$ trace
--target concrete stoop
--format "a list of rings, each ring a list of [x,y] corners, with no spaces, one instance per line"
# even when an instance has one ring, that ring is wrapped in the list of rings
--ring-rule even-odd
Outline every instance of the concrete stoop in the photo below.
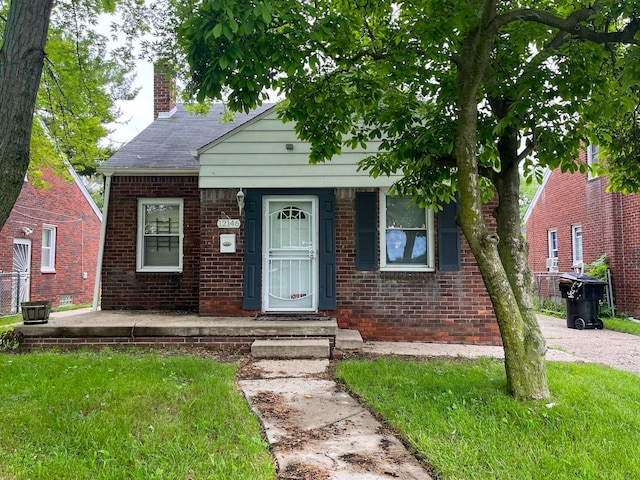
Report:
[[[267,359],[319,359],[329,358],[331,354],[331,348],[329,338],[312,339],[306,338],[293,338],[291,339],[269,339],[255,340],[251,346],[251,352],[254,358]],[[335,338],[335,348],[339,350],[362,350],[364,343],[360,334],[357,330],[338,329]]]
[[[364,343],[361,335],[358,330],[339,329],[336,335],[335,340],[335,348],[342,350],[362,350]]]
[[[101,311],[97,312],[86,312],[66,317],[56,313],[46,325],[18,325],[14,328],[25,337],[21,349],[57,347],[62,349],[84,347],[92,345],[103,347],[121,345],[151,347],[186,347],[215,348],[226,345],[235,347],[244,352],[251,351],[254,357],[291,359],[306,358],[330,358],[333,347],[340,352],[347,350],[362,350],[364,346],[359,331],[340,329],[335,318],[320,316],[273,315],[256,317],[213,317],[151,312]]]
[[[325,338],[321,339],[309,339],[302,338],[298,339],[275,339],[255,340],[251,346],[251,355],[256,358],[272,359],[279,358],[277,359],[329,358],[330,352],[330,344],[329,339]]]

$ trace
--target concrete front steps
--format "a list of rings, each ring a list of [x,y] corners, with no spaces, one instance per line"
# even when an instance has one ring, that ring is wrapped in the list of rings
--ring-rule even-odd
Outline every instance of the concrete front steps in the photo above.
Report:
[[[261,358],[328,358],[334,350],[356,350],[362,347],[362,340],[358,331],[339,329],[335,318],[325,317],[315,319],[304,317],[300,319],[290,316],[284,318],[272,317],[268,319],[252,317],[208,317],[193,315],[179,315],[162,312],[151,312],[101,311],[80,314],[66,318],[55,318],[47,324],[17,326],[16,330],[25,337],[19,349],[49,348],[70,349],[87,347],[128,346],[171,348],[218,348],[226,346],[234,347],[245,353],[253,353]],[[286,343],[276,343],[274,347],[268,345],[270,341]],[[255,353],[253,346],[257,342]]]
[[[314,359],[329,358],[331,355],[331,348],[329,338],[312,339],[308,338],[295,338],[291,339],[267,339],[254,341],[251,346],[251,355],[256,358],[273,359]],[[338,329],[334,342],[335,348],[339,350],[360,350],[364,344],[361,335],[357,330]]]

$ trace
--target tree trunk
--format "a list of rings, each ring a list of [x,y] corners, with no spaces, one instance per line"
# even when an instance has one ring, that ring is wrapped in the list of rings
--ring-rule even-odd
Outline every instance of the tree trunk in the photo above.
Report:
[[[2,46],[0,50],[0,230],[4,225],[21,190],[29,163],[30,143],[35,104],[45,55],[44,49],[46,42],[50,16],[54,0],[11,0]]]
[[[519,211],[514,218],[512,207],[518,211],[518,196],[512,199],[514,185],[511,172],[504,182],[497,185],[503,195],[499,200],[500,207],[497,213],[498,229],[497,233],[490,232],[483,216],[476,147],[477,143],[477,95],[486,70],[495,33],[491,28],[492,20],[495,16],[495,2],[488,0],[484,5],[483,18],[464,42],[458,65],[458,123],[455,146],[458,170],[458,185],[460,196],[460,211],[458,222],[474,255],[495,311],[504,347],[508,391],[517,399],[536,399],[549,397],[544,364],[545,346],[531,306],[531,300],[525,289],[531,287],[530,274],[522,275],[526,270],[526,254],[519,230],[514,234],[513,218],[519,219]],[[517,174],[517,162],[514,169]]]

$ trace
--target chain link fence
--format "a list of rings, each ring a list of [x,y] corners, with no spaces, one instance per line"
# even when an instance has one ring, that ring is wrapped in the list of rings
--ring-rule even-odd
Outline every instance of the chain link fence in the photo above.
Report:
[[[536,273],[534,276],[535,279],[534,292],[537,298],[537,306],[540,311],[545,312],[559,314],[563,314],[565,310],[565,306],[561,295],[559,285],[560,273],[550,272]]]
[[[566,308],[560,292],[559,283],[562,273],[546,272],[534,274],[535,282],[534,293],[537,298],[537,306],[540,311],[554,314],[565,315]],[[604,291],[604,298],[601,304],[601,314],[609,316],[615,316],[616,310],[613,293],[612,283],[610,270],[606,270],[606,280],[607,284]]]
[[[16,314],[19,310],[20,300],[23,292],[20,291],[24,274],[16,272],[7,272],[9,273],[0,272],[0,316]]]

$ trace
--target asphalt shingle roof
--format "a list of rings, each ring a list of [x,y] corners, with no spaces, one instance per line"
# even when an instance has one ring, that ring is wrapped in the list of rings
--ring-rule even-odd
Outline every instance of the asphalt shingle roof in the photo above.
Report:
[[[207,115],[200,115],[187,112],[184,106],[179,104],[171,117],[157,119],[131,141],[122,147],[108,160],[101,166],[101,170],[137,169],[162,170],[174,170],[198,169],[198,162],[191,153],[221,137],[274,105],[262,105],[248,114],[238,113],[234,122],[226,123],[220,121],[224,109],[223,105],[217,104],[213,105]]]

